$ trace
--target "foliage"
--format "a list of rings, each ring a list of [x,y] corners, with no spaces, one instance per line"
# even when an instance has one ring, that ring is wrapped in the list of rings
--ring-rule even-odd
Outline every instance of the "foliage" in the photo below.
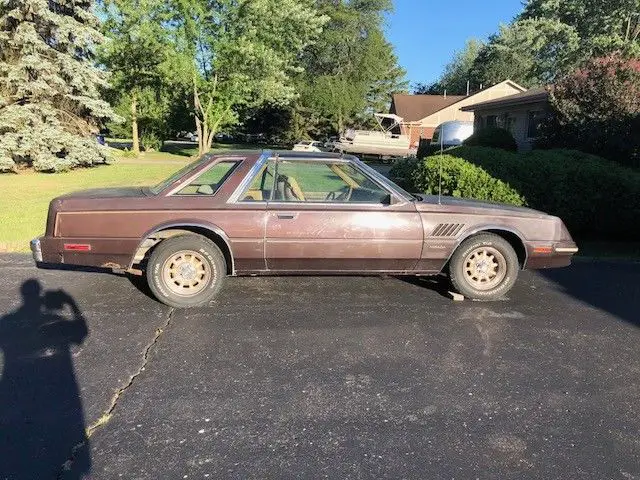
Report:
[[[491,37],[487,45],[482,48],[477,57],[471,70],[472,81],[476,84],[492,85],[510,79],[526,87],[542,85],[552,82],[560,75],[569,71],[581,57],[579,36],[573,27],[556,20],[544,18],[520,20],[509,26],[501,26],[499,33]]]
[[[617,51],[632,57],[640,57],[640,4],[638,0],[613,0],[605,2],[593,0],[526,0],[522,13],[511,24],[501,26],[499,31],[490,37],[488,43],[481,48],[466,76],[471,78],[472,85],[492,85],[509,78],[526,87],[540,86],[552,83],[578,66],[587,59],[596,56],[605,56]],[[429,93],[441,93],[447,82],[442,80],[428,87]],[[459,62],[457,54],[451,64],[455,65]]]
[[[640,172],[620,166],[603,158],[572,150],[540,150],[519,154],[497,149],[464,146],[448,150],[447,156],[468,162],[481,169],[494,179],[509,185],[530,207],[558,216],[564,220],[572,234],[582,237],[623,240],[640,240]],[[463,191],[454,180],[447,179],[446,191],[459,191],[460,195],[476,198],[486,195],[486,188],[482,185],[475,186],[471,183],[472,189]],[[427,176],[420,164],[413,174],[414,181],[422,181],[414,186],[423,186],[428,183],[430,191],[434,192],[434,171]],[[427,158],[432,170],[437,162],[437,156]],[[473,188],[478,188],[479,195]]]
[[[492,176],[482,168],[452,154],[447,153],[442,155],[437,154],[417,162],[411,176],[413,183],[418,191],[430,194],[436,194],[440,192],[444,195],[505,203],[515,205],[523,205],[524,201],[520,194],[506,183]]]
[[[182,55],[190,59],[194,113],[200,143],[199,148],[201,154],[210,148],[214,136],[221,128],[237,124],[239,120],[239,111],[247,107],[256,108],[266,104],[284,105],[296,97],[292,77],[299,71],[298,60],[303,50],[316,40],[327,18],[317,13],[311,0],[255,0],[251,2],[197,0],[190,2],[175,0],[171,3],[172,28],[177,34],[178,48]]]
[[[640,60],[629,60],[620,55],[613,55],[590,60],[581,68],[557,82],[551,94],[551,102],[554,114],[542,129],[543,138],[539,146],[563,146],[571,148],[580,148],[585,151],[598,154],[623,165],[640,167]]]
[[[437,81],[431,84],[419,84],[414,87],[414,94],[441,94],[446,90],[448,94],[455,95],[463,95],[467,94],[467,82],[469,82],[469,91],[473,91],[479,89],[479,84],[471,84],[471,72],[475,64],[477,58],[483,47],[483,43],[475,39],[471,39],[467,41],[463,50],[455,53],[453,59],[446,65],[443,73]]]
[[[301,71],[296,77],[296,86],[299,96],[292,104],[292,125],[296,136],[320,138],[341,132],[346,127],[365,127],[371,125],[373,113],[387,110],[391,94],[405,89],[407,85],[403,82],[404,72],[399,66],[392,47],[385,39],[383,29],[384,14],[392,9],[390,0],[317,0],[318,9],[328,20],[316,42],[304,50],[300,62]]]
[[[389,178],[403,188],[411,191],[415,191],[415,186],[413,182],[412,174],[423,157],[404,157],[406,158],[397,159],[392,166],[389,172]]]
[[[517,151],[517,144],[512,134],[506,129],[494,127],[486,127],[475,131],[473,135],[465,140],[464,144],[468,146],[479,146],[497,148],[514,152]]]
[[[98,19],[92,12],[92,1],[80,0],[71,3],[42,0],[6,0],[0,4],[0,171],[16,170],[21,167],[30,167],[43,171],[58,171],[107,161],[107,152],[96,143],[94,136],[103,122],[115,116],[108,104],[100,98],[100,89],[107,86],[106,75],[93,64],[93,49],[104,40],[98,31]]]
[[[606,54],[617,51],[622,51],[631,55],[640,55],[640,3],[636,0],[609,0],[602,2],[591,0],[529,0],[519,18],[524,19],[546,18],[555,20],[574,27],[581,40],[581,49],[588,57]]]
[[[186,61],[179,56],[166,24],[170,17],[163,0],[106,0],[102,5],[102,14],[105,18],[103,29],[109,40],[100,51],[100,60],[112,73],[112,87],[107,93],[107,97],[114,104],[119,115],[126,120],[127,125],[108,124],[112,134],[133,138],[133,150],[136,154],[140,152],[139,139],[144,136],[148,142],[151,137],[165,138],[169,135],[172,109],[182,104],[191,79],[186,74]],[[191,124],[185,131],[193,129]]]

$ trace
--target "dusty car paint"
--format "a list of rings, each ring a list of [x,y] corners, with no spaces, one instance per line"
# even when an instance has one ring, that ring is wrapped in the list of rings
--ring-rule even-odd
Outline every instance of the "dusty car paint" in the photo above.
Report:
[[[65,195],[51,201],[45,235],[33,242],[34,258],[39,262],[83,265],[135,271],[146,250],[162,237],[186,230],[203,234],[214,240],[227,256],[228,273],[235,275],[285,273],[382,273],[433,274],[441,271],[456,248],[465,238],[482,231],[495,232],[507,238],[516,250],[523,268],[542,268],[568,265],[577,248],[560,219],[534,210],[476,201],[424,196],[416,200],[354,157],[323,153],[277,152],[239,152],[209,157],[191,172],[173,182],[156,195],[146,188],[96,189]],[[240,196],[266,161],[274,158],[292,160],[344,162],[356,166],[390,195],[388,204],[371,203],[244,201]],[[224,161],[240,162],[232,173],[219,188],[215,195],[183,196],[175,193],[211,166]]]

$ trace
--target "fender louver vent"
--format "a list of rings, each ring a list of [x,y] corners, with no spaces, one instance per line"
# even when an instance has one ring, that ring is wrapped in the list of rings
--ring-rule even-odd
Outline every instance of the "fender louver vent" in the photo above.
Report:
[[[437,237],[449,237],[456,236],[461,230],[464,226],[464,224],[452,224],[448,223],[446,224],[438,224],[432,233],[432,236]]]

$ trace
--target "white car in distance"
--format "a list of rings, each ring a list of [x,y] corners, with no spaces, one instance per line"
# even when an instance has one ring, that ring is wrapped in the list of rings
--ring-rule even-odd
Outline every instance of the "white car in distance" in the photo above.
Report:
[[[306,141],[300,141],[296,143],[293,147],[293,151],[317,152],[322,152],[323,143],[318,141],[313,141],[310,140]]]

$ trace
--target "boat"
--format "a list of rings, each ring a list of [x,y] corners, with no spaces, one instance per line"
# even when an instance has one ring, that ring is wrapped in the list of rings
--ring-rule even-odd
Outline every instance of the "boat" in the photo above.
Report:
[[[334,145],[334,150],[343,153],[362,155],[369,155],[383,157],[404,157],[417,154],[417,149],[411,147],[410,139],[410,135],[393,133],[393,130],[401,125],[403,118],[393,114],[374,113],[379,129],[380,130],[359,130],[349,129],[345,131]]]

